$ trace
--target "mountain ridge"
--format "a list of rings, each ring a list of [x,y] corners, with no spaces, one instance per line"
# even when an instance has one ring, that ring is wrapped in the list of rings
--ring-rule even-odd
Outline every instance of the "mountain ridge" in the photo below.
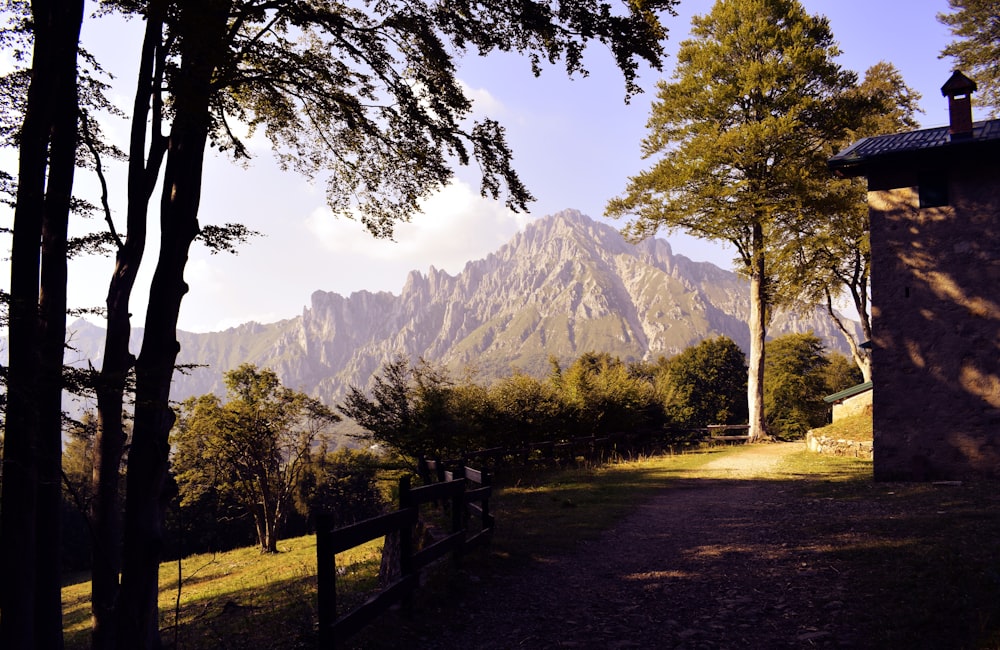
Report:
[[[539,376],[548,372],[550,355],[565,364],[587,351],[606,352],[627,360],[654,360],[661,355],[670,356],[706,338],[726,334],[745,350],[749,347],[749,284],[734,273],[674,253],[667,240],[650,238],[636,244],[628,243],[618,231],[575,210],[566,210],[535,220],[487,257],[469,261],[455,276],[431,266],[426,273],[411,270],[400,293],[359,291],[347,295],[315,290],[300,316],[266,324],[250,322],[218,332],[200,333],[178,332],[181,351],[177,363],[208,365],[174,377],[173,399],[210,392],[223,392],[222,373],[245,362],[274,369],[285,384],[333,404],[340,400],[350,385],[365,387],[386,360],[397,353],[442,364],[461,374],[470,368],[483,382],[508,374],[514,369]],[[769,329],[770,336],[813,330],[832,349],[844,351],[844,342],[824,313],[817,309],[810,315],[776,314]],[[84,358],[100,360],[104,331],[94,324],[74,323],[74,345]],[[141,343],[142,329],[134,330],[133,349]]]

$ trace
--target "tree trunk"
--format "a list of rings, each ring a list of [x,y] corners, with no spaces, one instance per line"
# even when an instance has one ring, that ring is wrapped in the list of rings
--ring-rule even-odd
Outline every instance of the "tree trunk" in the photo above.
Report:
[[[755,442],[762,440],[766,436],[763,401],[765,340],[767,321],[767,301],[765,289],[766,279],[762,229],[759,223],[755,223],[753,229],[752,267],[750,271],[750,316],[749,320],[750,338],[750,352],[748,362],[748,386],[749,442]]]
[[[172,494],[168,463],[168,436],[175,418],[169,404],[170,385],[179,347],[175,333],[181,302],[187,288],[183,274],[190,246],[199,230],[197,219],[205,148],[207,142],[212,75],[222,55],[230,2],[223,0],[206,1],[181,5],[181,65],[174,90],[175,113],[168,146],[160,215],[161,237],[160,251],[150,290],[143,345],[136,363],[136,403],[134,427],[128,462],[119,620],[119,645],[125,648],[156,648],[160,646],[158,623],[158,569],[162,551],[164,514]]]
[[[39,300],[40,314],[39,422],[38,461],[38,494],[36,524],[36,581],[35,641],[39,648],[57,649],[62,647],[62,576],[60,559],[62,476],[62,375],[66,333],[67,287],[67,240],[78,136],[77,50],[83,15],[83,0],[72,0],[59,5],[56,25],[58,65],[54,94],[56,110],[51,118],[48,175],[43,214],[41,267]]]
[[[252,507],[252,513],[260,551],[263,554],[268,552],[267,541],[267,531],[265,509],[264,504],[258,503]]]
[[[9,313],[9,355],[3,467],[0,555],[2,574],[0,605],[0,648],[34,648],[34,631],[36,534],[38,406],[37,372],[39,367],[38,316],[40,245],[47,145],[48,109],[52,105],[47,87],[49,72],[44,56],[50,52],[45,21],[36,16],[33,70],[19,148],[18,184],[11,251],[11,279]]]
[[[34,40],[32,75],[20,137],[18,180],[11,259],[9,359],[3,471],[0,561],[3,578],[0,590],[0,646],[14,648],[58,648],[62,646],[61,605],[58,543],[61,473],[61,372],[65,322],[65,235],[75,163],[76,123],[76,59],[83,8],[82,0],[38,1],[31,3]]]
[[[260,501],[254,511],[260,549],[263,554],[277,553],[277,538],[280,525],[280,503],[276,501],[266,483],[267,477],[259,479],[262,486],[260,493]]]
[[[266,553],[272,554],[277,553],[278,530],[278,526],[276,518],[272,513],[268,518],[266,522]]]
[[[863,378],[864,383],[872,380],[872,371],[871,356],[863,351],[855,338],[833,308],[832,297],[827,292],[827,312],[839,330],[850,347],[852,359],[860,370]],[[862,329],[867,340],[871,338],[870,319],[862,312],[861,317]]]
[[[145,153],[150,107],[150,87],[158,88],[158,55],[162,37],[163,2],[151,2],[148,13],[133,110],[129,155],[127,229],[126,239],[117,253],[115,270],[110,282],[107,300],[107,325],[104,355],[97,393],[99,419],[95,447],[92,518],[95,532],[92,575],[92,647],[96,650],[113,650],[116,646],[116,606],[118,602],[121,541],[121,501],[119,493],[121,466],[126,435],[123,424],[124,397],[127,376],[135,362],[129,350],[131,327],[129,302],[145,247],[149,202],[163,157],[164,137],[158,132],[160,121],[159,111],[154,112],[149,159],[147,164]],[[153,102],[160,103],[157,95]]]

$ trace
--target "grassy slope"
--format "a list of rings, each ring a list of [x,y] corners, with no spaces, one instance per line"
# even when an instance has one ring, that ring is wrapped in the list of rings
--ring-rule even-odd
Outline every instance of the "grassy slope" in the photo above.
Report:
[[[815,431],[816,435],[824,435],[838,440],[869,441],[873,440],[873,425],[871,413],[848,416]]]
[[[178,562],[161,564],[159,583],[162,638],[167,647],[188,648],[288,648],[315,647],[316,595],[316,545],[314,535],[280,541],[278,555],[262,555],[256,546],[223,553],[191,556],[180,561],[181,589],[178,595]],[[362,592],[373,587],[380,559],[381,542],[372,542],[337,557],[338,564],[346,572],[338,577],[338,590],[342,587],[345,593]],[[89,647],[90,581],[82,580],[63,588],[64,615],[67,649]]]
[[[995,482],[942,487],[923,484],[872,484],[870,462],[804,453],[793,454],[769,479],[801,479],[801,497],[865,503],[869,511],[884,512],[877,520],[877,535],[839,550],[861,576],[860,593],[880,595],[874,614],[882,622],[887,647],[927,647],[926,640],[947,637],[949,626],[957,626],[983,642],[976,647],[1000,647],[1000,560],[995,539],[1000,538],[1000,493]],[[223,554],[194,556],[183,560],[179,615],[176,628],[177,563],[161,567],[161,625],[168,648],[315,648],[315,540],[306,537],[283,541],[278,556],[262,556],[253,548]],[[516,569],[583,539],[594,538],[630,511],[634,503],[669,483],[671,477],[697,477],[699,467],[723,454],[739,453],[739,447],[644,459],[605,467],[543,472],[521,472],[498,477],[502,486],[493,503],[499,526],[490,550],[464,560],[470,570],[487,562],[492,573]],[[338,577],[338,597],[354,591],[355,602],[374,582],[381,544],[373,543],[338,557],[338,566],[347,566],[346,574]],[[89,581],[65,587],[67,648],[86,648]],[[417,605],[421,618],[447,615],[449,575],[429,580]],[[444,598],[442,606],[427,605],[429,596]],[[375,625],[370,634],[392,634]],[[845,522],[828,522],[835,528]]]

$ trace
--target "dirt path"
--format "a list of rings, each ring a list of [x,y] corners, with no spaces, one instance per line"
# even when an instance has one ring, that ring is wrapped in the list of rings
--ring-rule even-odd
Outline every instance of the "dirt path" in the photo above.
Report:
[[[709,463],[699,470],[699,475],[709,478],[724,479],[751,479],[760,475],[774,472],[786,455],[805,450],[805,442],[788,443],[745,446],[738,454],[730,454]]]
[[[866,644],[856,630],[867,625],[865,612],[851,611],[845,603],[848,575],[828,553],[830,540],[817,538],[807,522],[845,516],[843,504],[829,500],[815,503],[789,497],[795,487],[782,481],[753,479],[761,473],[773,473],[785,455],[802,449],[801,443],[757,445],[711,462],[697,471],[699,478],[672,479],[669,486],[596,541],[583,542],[569,555],[545,558],[532,569],[508,575],[487,576],[462,605],[467,618],[460,613],[450,629],[409,630],[398,647],[441,648],[677,648],[863,648]]]

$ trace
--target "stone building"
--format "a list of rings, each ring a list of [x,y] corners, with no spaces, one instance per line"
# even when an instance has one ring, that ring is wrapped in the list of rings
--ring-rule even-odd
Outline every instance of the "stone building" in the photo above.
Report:
[[[875,480],[938,480],[985,476],[1000,477],[1000,119],[973,123],[971,101],[976,84],[957,71],[941,89],[949,102],[950,126],[862,139],[834,156],[828,164],[838,176],[867,176],[871,229],[874,462]]]
[[[872,408],[873,400],[873,382],[869,381],[824,397],[824,401],[831,406],[831,421],[836,422],[845,418],[863,413]]]

